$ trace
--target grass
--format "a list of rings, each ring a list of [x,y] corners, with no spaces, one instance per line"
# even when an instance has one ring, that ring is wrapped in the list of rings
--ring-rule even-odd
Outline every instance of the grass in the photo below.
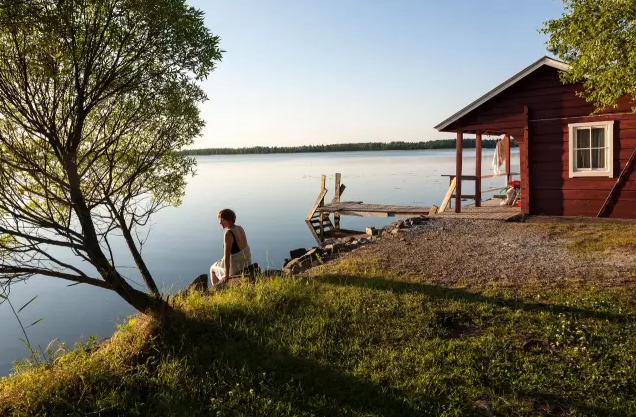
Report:
[[[568,249],[576,253],[595,254],[617,250],[624,250],[633,251],[636,247],[636,225],[628,223],[580,223],[565,224],[551,223],[533,225],[538,228],[542,226],[548,230],[549,234],[556,236],[566,236],[569,241]]]
[[[0,415],[29,416],[35,415],[240,416],[579,416],[636,415],[636,299],[631,288],[564,287],[559,289],[525,288],[514,293],[507,290],[447,288],[385,275],[372,261],[342,261],[334,273],[313,278],[268,278],[251,285],[229,288],[212,296],[194,294],[177,301],[177,314],[161,328],[147,318],[135,318],[121,327],[107,344],[95,350],[83,348],[62,356],[50,367],[25,367],[0,382]]]

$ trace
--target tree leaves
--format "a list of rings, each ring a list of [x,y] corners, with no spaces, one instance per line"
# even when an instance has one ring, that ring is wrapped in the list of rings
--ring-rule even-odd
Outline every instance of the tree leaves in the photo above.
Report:
[[[550,36],[548,43],[549,50],[558,57],[571,65],[571,70],[562,74],[562,79],[567,83],[582,82],[585,88],[581,95],[595,105],[598,110],[616,107],[618,100],[625,95],[636,95],[636,28],[634,24],[636,20],[636,0],[564,0],[566,12],[561,18],[545,22],[542,32]]]
[[[204,123],[199,114],[199,105],[207,98],[197,81],[208,76],[222,56],[218,39],[204,26],[202,11],[187,5],[184,0],[87,0],[80,2],[61,0],[34,0],[25,2],[7,2],[0,5],[0,166],[0,280],[24,279],[36,273],[101,286],[106,282],[131,302],[131,290],[116,269],[108,238],[121,231],[150,291],[156,288],[131,237],[136,229],[144,227],[152,214],[169,204],[180,204],[185,188],[185,176],[193,174],[194,160],[177,152],[200,135]],[[84,272],[52,255],[51,246],[92,264],[103,280],[90,279]]]

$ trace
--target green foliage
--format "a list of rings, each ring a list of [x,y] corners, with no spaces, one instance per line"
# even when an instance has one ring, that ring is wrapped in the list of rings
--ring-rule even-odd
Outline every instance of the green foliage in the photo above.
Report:
[[[309,278],[264,278],[253,285],[232,286],[208,296],[195,293],[176,300],[177,315],[161,329],[141,316],[124,324],[109,342],[94,350],[81,349],[59,358],[51,368],[25,368],[0,382],[0,415],[155,415],[178,416],[206,415],[227,416],[440,416],[631,415],[636,413],[636,379],[632,370],[636,364],[636,307],[632,288],[525,288],[518,292],[448,288],[384,274],[376,262],[348,260],[334,274]]]
[[[615,107],[619,99],[626,95],[636,96],[636,51],[634,47],[636,40],[636,0],[564,0],[565,13],[561,18],[548,21],[544,25],[542,32],[550,35],[548,45],[551,52],[572,66],[570,71],[562,73],[562,77],[565,82],[583,82],[585,89],[582,94],[600,110]]]
[[[291,147],[265,147],[261,146],[242,148],[217,148],[186,150],[181,153],[185,155],[221,155],[244,154],[266,154],[289,153],[309,153],[332,152],[373,151],[408,150],[449,149],[454,149],[456,146],[456,139],[449,139],[445,140],[438,140],[419,142],[407,142],[373,143],[353,143],[322,145],[311,145]],[[497,140],[484,139],[482,144],[483,148],[495,148]],[[463,139],[463,148],[475,148],[475,139]],[[511,140],[511,146],[516,147],[517,145],[516,141]]]
[[[5,286],[16,280],[42,274],[115,290],[138,309],[148,308],[148,299],[134,290],[116,270],[109,239],[115,233],[122,235],[150,292],[156,293],[157,289],[134,239],[136,229],[147,225],[151,215],[165,206],[179,204],[183,197],[187,176],[194,173],[195,160],[179,153],[179,149],[192,144],[204,125],[197,108],[207,98],[197,83],[208,76],[222,56],[218,39],[204,25],[203,13],[182,0],[33,0],[0,2],[0,284]],[[53,255],[65,252],[91,264],[100,276],[96,279]]]

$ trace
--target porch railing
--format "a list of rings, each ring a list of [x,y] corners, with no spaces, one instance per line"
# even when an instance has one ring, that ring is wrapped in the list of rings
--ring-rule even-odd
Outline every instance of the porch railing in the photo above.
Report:
[[[478,207],[482,201],[481,197],[482,195],[497,191],[502,189],[509,184],[513,176],[519,176],[519,173],[510,172],[509,173],[482,175],[480,179],[478,176],[464,175],[461,176],[461,181],[475,181],[476,185],[475,186],[476,192],[474,195],[464,194],[461,191],[464,187],[460,187],[460,194],[459,199],[474,199]],[[442,212],[448,209],[452,208],[452,200],[456,198],[456,175],[452,174],[443,175],[441,176],[449,178],[449,189],[438,211]],[[486,189],[480,189],[477,193],[477,183],[481,184],[481,180],[494,178],[499,177],[506,177],[506,181],[505,186]]]

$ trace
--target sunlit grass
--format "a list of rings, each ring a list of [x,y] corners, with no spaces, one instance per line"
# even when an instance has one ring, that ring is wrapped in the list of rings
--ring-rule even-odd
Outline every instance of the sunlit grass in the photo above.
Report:
[[[636,413],[636,338],[635,299],[630,288],[571,288],[557,289],[527,288],[515,291],[452,289],[384,275],[375,261],[346,260],[327,273],[311,278],[273,278],[226,289],[209,296],[194,293],[176,301],[176,315],[161,328],[144,318],[125,324],[107,344],[91,353],[81,349],[60,359],[51,367],[20,369],[16,375],[0,381],[0,415],[141,415],[186,416],[203,415],[282,416],[339,415],[364,416],[577,415],[628,415]]]
[[[569,240],[568,248],[576,253],[602,253],[614,250],[622,250],[620,249],[632,250],[636,249],[636,225],[628,223],[591,223],[579,222],[581,223],[564,224],[558,223],[538,224],[532,226],[543,228],[548,231],[549,235],[563,237]]]

